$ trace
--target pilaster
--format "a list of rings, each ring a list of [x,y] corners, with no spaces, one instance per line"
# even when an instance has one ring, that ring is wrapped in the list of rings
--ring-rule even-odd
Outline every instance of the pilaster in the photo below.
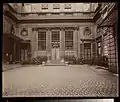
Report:
[[[15,41],[13,45],[14,51],[13,50],[14,54],[13,52],[14,55],[13,57],[15,58],[13,58],[15,63],[16,59],[16,45]]]
[[[36,51],[38,47],[38,40],[37,35],[38,37],[37,29],[34,29],[33,27],[32,32],[31,40],[32,50],[31,48],[32,52],[31,50],[32,54],[32,57],[36,57]]]
[[[76,41],[75,39],[75,45],[76,57],[80,56],[79,55],[79,44],[80,46],[79,41],[79,32],[78,34],[79,30],[78,28],[75,28],[74,32],[75,36]]]
[[[93,42],[91,42],[91,59],[93,56]]]
[[[47,28],[46,35],[46,50],[49,61],[51,58],[50,59],[51,53],[51,46],[52,48],[51,43],[51,32],[49,28]]]
[[[61,28],[60,35],[60,50],[61,54],[59,54],[63,57],[65,54],[65,32],[64,28]]]
[[[82,58],[84,58],[84,42],[82,40]]]
[[[101,40],[101,55],[104,55],[104,39],[102,38],[104,38],[102,33]]]

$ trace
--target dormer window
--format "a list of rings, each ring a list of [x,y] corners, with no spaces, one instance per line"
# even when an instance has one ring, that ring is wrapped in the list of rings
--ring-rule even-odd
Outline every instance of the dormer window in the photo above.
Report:
[[[48,9],[48,4],[42,4],[42,10],[44,10]]]
[[[53,9],[60,9],[60,5],[58,4],[53,4]]]
[[[65,9],[71,9],[71,4],[65,4]]]

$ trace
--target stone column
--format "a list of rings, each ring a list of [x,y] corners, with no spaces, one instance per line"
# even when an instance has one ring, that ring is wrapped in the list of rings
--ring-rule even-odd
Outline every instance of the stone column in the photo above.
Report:
[[[23,56],[24,58],[23,53],[23,49],[21,49],[21,61],[23,61]]]
[[[29,43],[28,48],[28,58],[30,61],[31,57],[31,48]]]
[[[84,42],[82,40],[82,56],[84,59]]]
[[[25,60],[24,59],[24,49],[21,49],[21,61]]]
[[[26,49],[24,49],[24,56],[25,60],[27,60],[26,51]]]
[[[37,29],[33,28],[32,30],[31,41],[31,48],[32,46],[31,50],[32,54],[32,58],[35,57],[36,57],[36,51],[38,48],[38,41],[37,34],[38,36],[37,31]]]
[[[78,48],[78,57],[80,57],[80,35],[79,37],[80,33],[78,29],[78,36],[77,40]]]
[[[18,46],[19,50],[18,49],[19,53],[18,51],[19,54],[18,60],[20,61],[20,41],[19,43],[19,48]]]
[[[24,56],[23,60],[25,60],[25,49],[23,49],[23,52]]]
[[[102,33],[101,40],[101,54],[103,57],[104,53],[104,37]]]
[[[79,44],[78,39],[79,41],[78,32],[78,28],[75,28],[74,33],[73,39],[74,41],[73,40],[74,44],[74,50],[76,54],[75,54],[77,58],[79,54],[78,55],[79,52],[78,47],[79,49],[78,44]]]
[[[16,59],[16,45],[15,41],[13,47],[14,50],[13,51],[14,57],[13,60],[14,58],[13,63],[15,63]]]
[[[60,53],[61,51],[60,56],[62,56],[62,59],[64,57],[65,53],[65,29],[63,28],[61,28],[60,35]]]
[[[95,45],[96,55],[95,55],[97,59],[98,55],[98,47],[97,40],[95,40]],[[96,38],[95,37],[95,39],[96,39]]]
[[[46,53],[47,51],[48,63],[51,59],[51,55],[52,57],[51,52],[51,32],[49,28],[48,27],[46,34]]]
[[[93,56],[93,42],[91,42],[91,59]]]

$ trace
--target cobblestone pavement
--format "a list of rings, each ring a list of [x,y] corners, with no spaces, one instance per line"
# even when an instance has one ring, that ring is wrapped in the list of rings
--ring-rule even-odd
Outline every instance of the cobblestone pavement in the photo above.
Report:
[[[102,69],[96,69],[95,66],[81,65],[70,65],[68,66],[47,66],[41,67],[43,66],[28,67],[24,67],[16,69],[6,71],[2,73],[3,75],[3,97],[22,97],[26,96],[31,97],[69,97],[73,96],[82,97],[118,97],[118,77],[112,74],[112,73]]]

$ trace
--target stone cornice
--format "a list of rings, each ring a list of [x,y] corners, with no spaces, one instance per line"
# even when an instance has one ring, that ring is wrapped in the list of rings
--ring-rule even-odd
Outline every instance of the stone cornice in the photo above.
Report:
[[[95,22],[99,21],[100,20],[100,23],[98,23],[98,26],[102,25],[104,22],[105,20],[106,22],[106,19],[110,16],[112,12],[115,12],[113,11],[117,9],[116,5],[115,5],[110,9],[112,10],[109,10],[107,15],[103,20],[99,18],[101,17],[101,15],[98,11],[98,15],[96,15],[100,17],[96,18]],[[94,19],[95,19],[95,18],[94,17]]]
[[[74,26],[70,25],[72,26],[68,25],[60,25],[58,26],[54,25],[52,26],[38,27],[32,28],[32,31],[37,31],[41,30],[39,31],[44,30],[64,30],[68,29],[79,30],[79,26],[72,25]]]
[[[16,17],[8,11],[6,11],[5,10],[4,15],[10,18],[15,22],[18,23],[18,21],[17,17]]]
[[[39,19],[37,20],[31,19],[27,20],[19,20],[20,25],[22,23],[68,23],[66,22],[72,23],[76,23],[74,22],[79,23],[80,21],[80,23],[84,22],[82,23],[94,23],[94,20],[92,19]]]
[[[80,39],[82,42],[87,41],[94,41],[94,39]]]
[[[4,12],[6,16],[7,16],[13,20],[17,23],[21,23],[19,24],[24,23],[54,23],[59,22],[57,23],[66,22],[64,23],[69,22],[85,22],[83,23],[87,22],[91,22],[94,23],[95,22],[99,19],[101,14],[99,13],[100,7],[100,5],[95,12],[96,12],[96,14],[93,19],[83,19],[85,18],[81,19],[43,19],[39,20],[41,19],[38,19],[34,20],[36,19],[19,20],[17,16],[16,15],[20,14],[22,14],[17,12],[8,4],[4,4],[8,6],[7,13],[6,11]],[[114,7],[113,7],[106,18],[100,23],[101,25],[113,10],[114,9],[116,8]],[[83,13],[90,13],[88,12],[80,12]],[[15,15],[11,14],[14,13]],[[74,13],[76,13],[75,11]],[[92,11],[91,13],[93,13]]]

